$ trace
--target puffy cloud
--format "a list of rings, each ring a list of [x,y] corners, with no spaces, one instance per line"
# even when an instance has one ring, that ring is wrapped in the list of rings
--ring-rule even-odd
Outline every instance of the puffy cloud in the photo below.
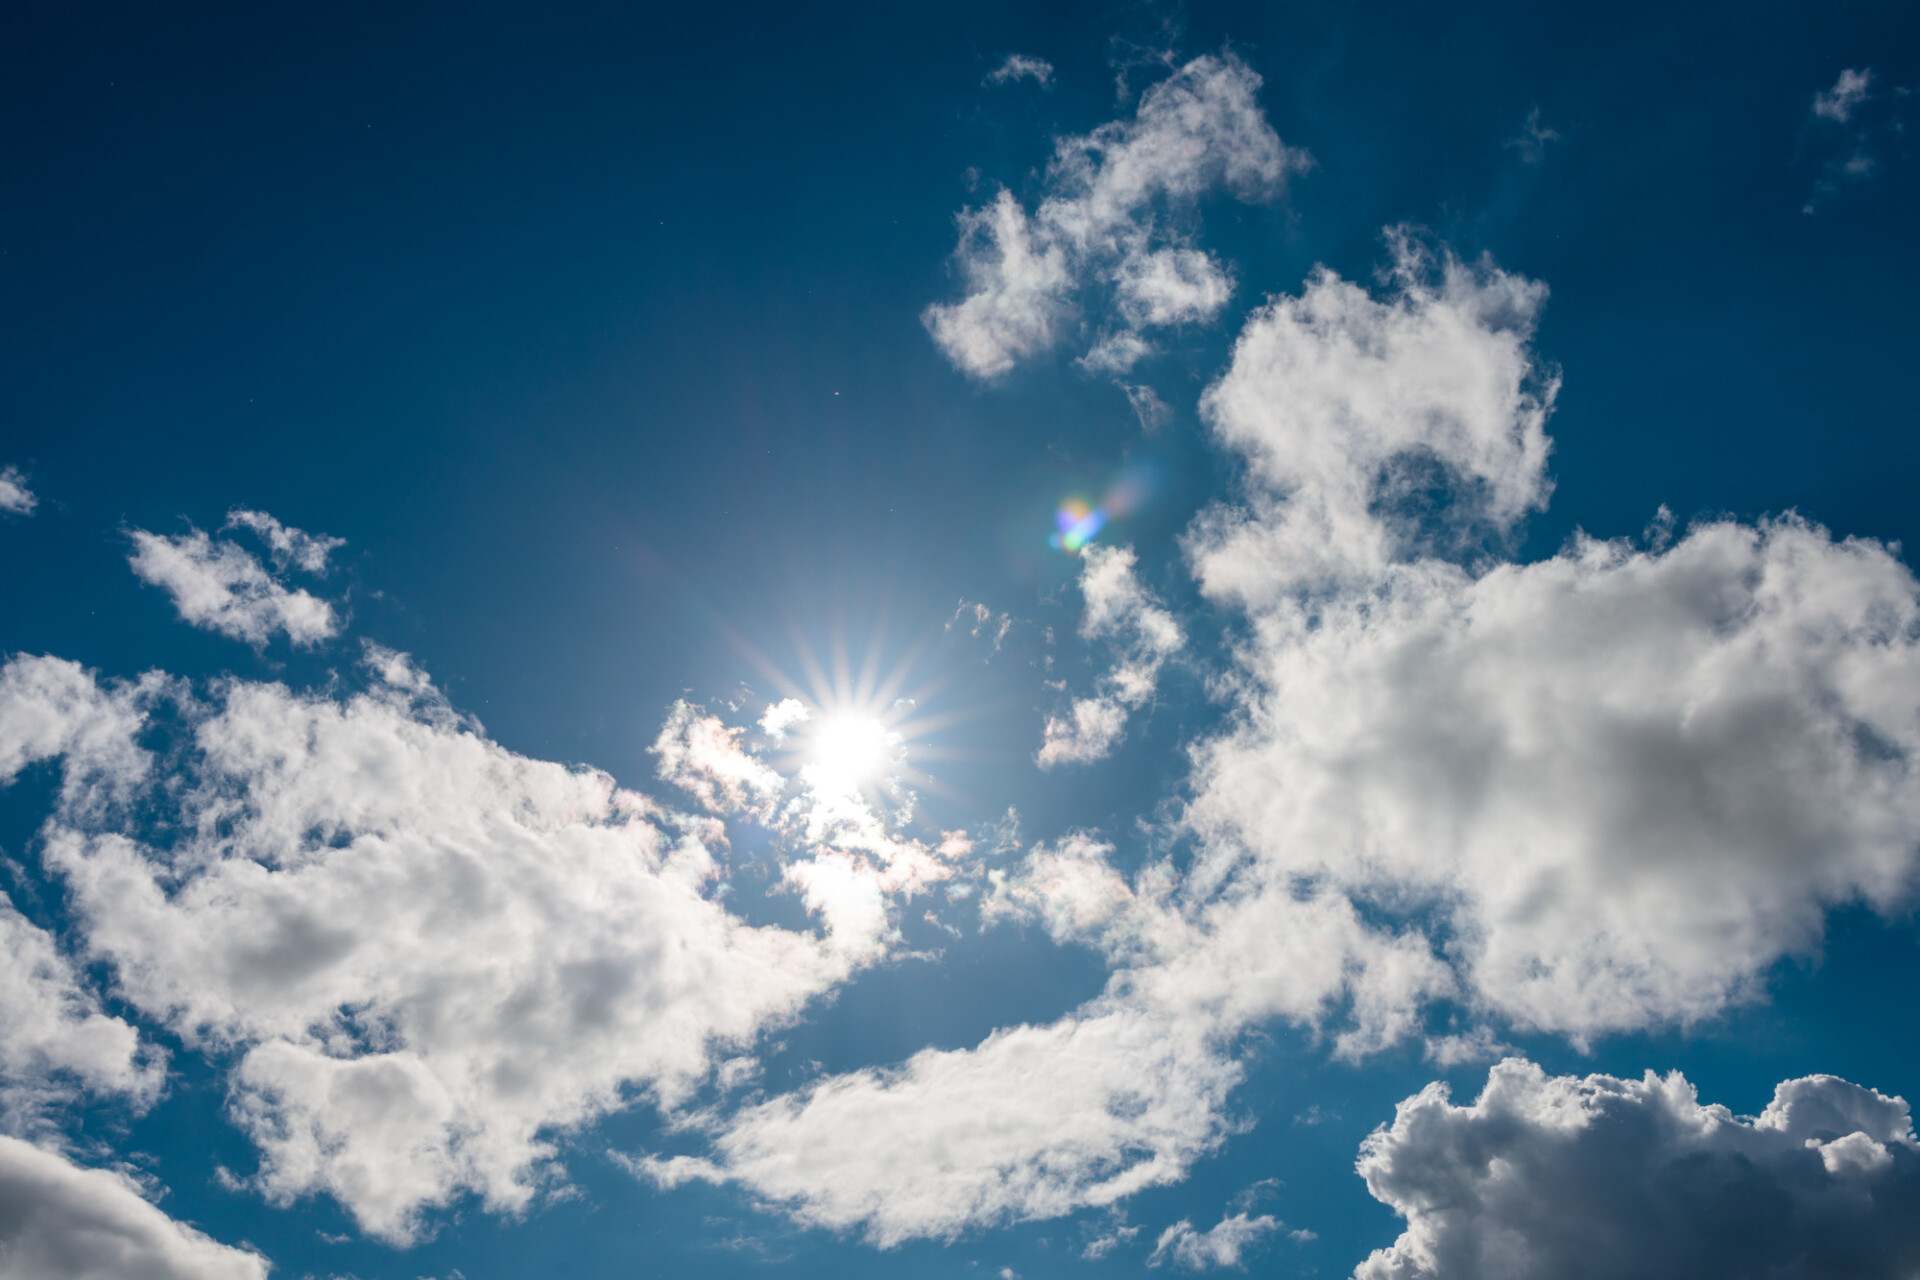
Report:
[[[1373,1195],[1407,1220],[1406,1230],[1392,1247],[1376,1252],[1356,1270],[1356,1280],[1448,1280],[1452,1277],[1688,1277],[1702,1275],[1797,1277],[1904,1277],[1920,1266],[1920,1158],[1905,1102],[1827,1075],[1783,1082],[1763,1114],[1749,1119],[1701,1102],[1679,1073],[1633,1081],[1601,1075],[1550,1077],[1532,1063],[1510,1059],[1492,1067],[1486,1088],[1471,1106],[1452,1106],[1445,1084],[1435,1084],[1399,1105],[1393,1125],[1377,1130],[1363,1145],[1358,1167]]]
[[[21,516],[31,516],[37,508],[40,499],[29,488],[24,475],[16,465],[8,465],[0,469],[0,512]]]
[[[265,1280],[270,1265],[256,1253],[223,1245],[188,1225],[178,1222],[147,1201],[131,1179],[110,1170],[79,1167],[60,1155],[10,1137],[0,1136],[0,1265],[11,1280]]]
[[[1190,244],[1191,207],[1203,193],[1222,186],[1246,201],[1272,199],[1289,175],[1310,165],[1306,152],[1284,146],[1256,103],[1260,78],[1235,56],[1195,58],[1143,94],[1133,119],[1111,121],[1085,135],[1060,138],[1047,173],[1045,193],[1031,214],[1004,188],[987,207],[962,211],[956,258],[967,292],[960,302],[931,305],[923,317],[936,343],[958,369],[989,381],[1062,339],[1084,288],[1103,286],[1126,329],[1106,335],[1086,358],[1091,369],[1122,373],[1150,349],[1139,330],[1210,321],[1231,297],[1231,279],[1217,259]]]
[[[1015,53],[1009,55],[984,78],[986,83],[996,85],[1030,79],[1043,88],[1050,88],[1054,72],[1052,64],[1039,57]]]
[[[134,697],[51,659],[15,659],[0,675],[0,690],[46,690],[42,702],[68,708],[63,728],[30,719],[10,760],[62,751],[69,780],[109,771],[137,777],[135,737],[165,741],[174,772],[132,807],[64,802],[42,830],[42,860],[66,882],[78,937],[110,968],[118,996],[192,1045],[232,1054],[231,1113],[262,1151],[255,1185],[274,1201],[320,1192],[341,1200],[368,1232],[399,1242],[419,1233],[423,1211],[470,1191],[496,1211],[516,1212],[558,1177],[551,1136],[625,1105],[636,1089],[675,1107],[726,1057],[847,976],[854,962],[837,938],[744,924],[706,892],[718,869],[703,844],[605,775],[530,759],[502,749],[454,713],[400,654],[370,650],[375,686],[343,699],[298,694],[276,684],[227,681],[203,704],[172,685],[173,715],[147,717]],[[145,843],[152,809],[175,836],[163,846]]]
[[[1169,1260],[1190,1271],[1215,1268],[1243,1268],[1245,1254],[1255,1245],[1284,1225],[1270,1215],[1249,1216],[1245,1211],[1224,1218],[1206,1232],[1197,1231],[1189,1220],[1177,1221],[1162,1232],[1148,1261],[1148,1267],[1156,1267]]]
[[[1175,619],[1137,579],[1134,549],[1091,544],[1084,548],[1080,585],[1086,605],[1080,630],[1085,639],[1110,641],[1120,654],[1114,666],[1099,679],[1094,696],[1076,699],[1064,715],[1048,716],[1043,727],[1043,742],[1036,759],[1042,769],[1063,763],[1086,763],[1106,757],[1122,740],[1128,714],[1151,699],[1162,665],[1185,646],[1185,636]]]
[[[1408,233],[1392,232],[1393,289],[1382,299],[1320,267],[1299,295],[1277,297],[1251,317],[1237,340],[1230,367],[1203,397],[1202,411],[1219,442],[1246,460],[1250,481],[1244,507],[1206,515],[1192,534],[1194,568],[1203,588],[1217,598],[1260,605],[1293,590],[1372,573],[1395,561],[1477,546],[1486,536],[1503,534],[1548,499],[1546,422],[1558,377],[1535,362],[1528,342],[1547,293],[1544,286],[1481,263],[1429,251]],[[1437,487],[1447,500],[1438,507],[1423,499]]]
[[[713,1137],[715,1158],[684,1156],[638,1162],[643,1174],[667,1186],[693,1178],[742,1181],[763,1199],[784,1205],[801,1223],[839,1230],[862,1228],[868,1240],[885,1248],[915,1237],[953,1237],[972,1225],[1053,1216],[1085,1206],[1110,1204],[1144,1187],[1178,1181],[1194,1159],[1225,1136],[1218,1110],[1240,1070],[1189,1029],[1116,1001],[1102,1000],[1050,1026],[1004,1028],[970,1051],[923,1051],[892,1071],[855,1071],[740,1111]]]
[[[744,750],[740,743],[742,731],[725,725],[721,720],[683,701],[676,701],[651,750],[658,760],[657,770],[661,779],[691,793],[710,811],[768,813],[785,789],[786,780],[775,770]],[[773,724],[766,731],[784,736],[786,727],[797,722],[790,714],[769,712]]]
[[[165,1077],[159,1054],[143,1049],[133,1026],[102,1011],[97,995],[83,985],[70,960],[58,949],[53,936],[22,916],[5,895],[0,895],[0,1123],[13,1130],[37,1128],[49,1108],[72,1100],[81,1092],[119,1095],[142,1108],[157,1098]]]
[[[1039,232],[1011,193],[1002,189],[987,208],[963,211],[957,218],[961,239],[955,255],[968,291],[962,302],[930,306],[922,317],[930,333],[949,361],[966,373],[982,379],[998,378],[1019,361],[1052,345],[1067,313],[1072,279],[1065,249],[1044,232]]]
[[[892,1070],[849,1073],[712,1121],[712,1154],[659,1165],[661,1175],[732,1179],[811,1224],[864,1231],[880,1244],[1111,1203],[1134,1188],[1177,1179],[1221,1137],[1240,1035],[1276,1020],[1314,1029],[1339,1057],[1357,1058],[1418,1034],[1434,1001],[1454,1001],[1468,1021],[1427,1048],[1441,1062],[1491,1052],[1501,1024],[1588,1037],[1705,1017],[1757,992],[1769,964],[1817,945],[1829,908],[1856,901],[1891,911],[1913,887],[1920,821],[1920,584],[1883,545],[1831,536],[1801,519],[1710,523],[1642,545],[1582,538],[1539,563],[1501,563],[1498,547],[1548,495],[1544,423],[1556,383],[1528,345],[1545,290],[1486,263],[1466,264],[1395,238],[1395,271],[1376,295],[1322,272],[1255,315],[1202,408],[1217,438],[1248,462],[1241,502],[1197,522],[1187,549],[1202,588],[1245,615],[1215,689],[1232,704],[1222,728],[1193,745],[1192,794],[1174,829],[1192,843],[1184,870],[1156,862],[1122,878],[1090,837],[1044,844],[993,882],[985,918],[1032,918],[1059,939],[1101,947],[1114,971],[1102,996],[1051,1026],[1005,1029],[972,1049],[923,1054]],[[1085,568],[1088,634],[1131,636],[1144,653],[1171,650],[1178,626],[1143,612],[1130,560],[1111,550]],[[1854,1143],[1832,1159],[1877,1160]]]
[[[1886,549],[1789,519],[1761,525],[1706,524],[1663,553],[1588,540],[1547,561],[1470,575],[1434,567],[1395,577],[1369,598],[1262,612],[1259,643],[1246,650],[1243,723],[1199,748],[1190,821],[1223,871],[1243,856],[1411,921],[1429,909],[1446,926],[1448,956],[1477,1004],[1516,1024],[1575,1035],[1702,1018],[1747,995],[1774,959],[1816,945],[1828,907],[1858,901],[1891,911],[1912,886],[1920,831],[1920,652],[1914,578]]]
[[[1812,112],[1816,117],[1841,124],[1848,123],[1857,109],[1869,96],[1874,76],[1871,68],[1861,69],[1843,69],[1831,90],[1815,93],[1812,103]]]
[[[284,633],[295,647],[311,647],[337,634],[341,626],[332,605],[300,588],[288,588],[280,578],[290,567],[317,574],[325,571],[327,556],[343,541],[284,526],[265,513],[237,510],[230,514],[227,527],[250,529],[266,542],[276,567],[271,573],[254,555],[230,539],[213,539],[197,528],[173,538],[135,529],[130,534],[135,550],[128,563],[143,581],[167,590],[183,621],[261,647],[277,633]]]

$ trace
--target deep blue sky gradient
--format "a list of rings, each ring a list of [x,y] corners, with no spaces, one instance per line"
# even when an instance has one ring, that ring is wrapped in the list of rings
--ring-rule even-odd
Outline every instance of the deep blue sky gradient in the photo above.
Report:
[[[59,653],[118,676],[148,669],[321,681],[345,651],[260,653],[179,624],[167,599],[126,572],[125,528],[213,527],[236,504],[343,537],[354,632],[408,651],[506,747],[651,782],[650,744],[671,701],[773,689],[758,657],[798,679],[802,651],[901,665],[930,713],[952,714],[928,810],[957,826],[1019,808],[1031,837],[1098,825],[1141,859],[1134,821],[1179,788],[1183,744],[1220,714],[1185,668],[1121,758],[1097,773],[1037,775],[1040,628],[1073,629],[1072,562],[1045,548],[1052,503],[1145,458],[1165,477],[1155,501],[1119,529],[1162,594],[1192,607],[1175,539],[1194,511],[1233,483],[1193,413],[1245,310],[1321,263],[1363,280],[1383,258],[1381,228],[1408,221],[1552,287],[1537,346],[1566,376],[1554,418],[1554,505],[1529,525],[1523,556],[1549,555],[1575,530],[1632,536],[1666,503],[1680,519],[1797,510],[1837,531],[1920,546],[1915,405],[1920,167],[1895,147],[1875,176],[1802,213],[1826,152],[1807,105],[1846,66],[1875,65],[1889,84],[1920,82],[1920,16],[1910,4],[1191,5],[1184,11],[972,3],[809,7],[513,6],[23,6],[0,50],[0,461],[26,466],[44,508],[0,529],[0,651]],[[1119,392],[1055,355],[982,390],[945,364],[917,317],[952,292],[953,213],[1004,183],[1030,197],[1055,137],[1114,117],[1114,35],[1146,42],[1175,31],[1183,54],[1233,48],[1261,74],[1271,122],[1318,161],[1274,207],[1209,204],[1205,242],[1236,264],[1241,289],[1221,326],[1188,337],[1163,386],[1176,420],[1143,437]],[[331,1202],[273,1209],[216,1185],[213,1167],[253,1168],[249,1144],[222,1120],[219,1076],[183,1052],[170,1098],[115,1140],[152,1156],[173,1214],[266,1251],[282,1276],[762,1275],[772,1259],[814,1275],[1036,1276],[1137,1271],[1140,1251],[1079,1261],[1083,1216],[888,1253],[787,1225],[727,1189],[646,1190],[599,1154],[668,1141],[644,1104],[570,1143],[582,1197],[503,1223],[469,1205],[412,1252],[361,1241]],[[1608,1039],[1584,1057],[1559,1041],[1520,1042],[1550,1070],[1685,1070],[1709,1099],[1754,1112],[1782,1077],[1818,1070],[1920,1097],[1920,1041],[1904,1016],[1920,966],[1913,924],[1842,915],[1820,963],[1782,965],[1768,1003],[1688,1031]],[[1260,1269],[1339,1276],[1397,1229],[1349,1170],[1358,1140],[1436,1072],[1411,1050],[1351,1068],[1284,1028],[1263,1045],[1236,1104],[1256,1124],[1185,1182],[1128,1203],[1147,1237],[1182,1215],[1204,1224],[1249,1183],[1282,1180],[1262,1206],[1321,1238],[1264,1253]],[[1100,988],[1099,960],[1009,928],[869,972],[782,1040],[769,1084],[973,1042],[997,1024],[1054,1019]],[[0,797],[0,850],[26,860],[47,780],[35,774]],[[1000,655],[943,626],[963,598],[1021,619]],[[980,84],[1009,51],[1050,59],[1055,88]],[[1533,166],[1510,145],[1533,108],[1561,136]],[[1469,1097],[1485,1068],[1452,1073]]]

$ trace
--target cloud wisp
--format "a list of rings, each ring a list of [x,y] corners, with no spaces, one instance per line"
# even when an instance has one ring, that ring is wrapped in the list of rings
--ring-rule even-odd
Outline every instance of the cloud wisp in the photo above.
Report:
[[[1186,645],[1180,624],[1136,578],[1136,555],[1131,547],[1110,547],[1095,543],[1083,548],[1080,585],[1085,605],[1080,630],[1084,639],[1111,643],[1116,654],[1113,666],[1099,677],[1093,695],[1074,699],[1066,712],[1046,717],[1037,762],[1043,770],[1067,763],[1088,763],[1109,756],[1123,738],[1128,716],[1151,700],[1163,665]]]
[[[39,498],[31,489],[22,471],[16,465],[8,465],[0,469],[0,513],[24,517],[33,515],[39,504]]]

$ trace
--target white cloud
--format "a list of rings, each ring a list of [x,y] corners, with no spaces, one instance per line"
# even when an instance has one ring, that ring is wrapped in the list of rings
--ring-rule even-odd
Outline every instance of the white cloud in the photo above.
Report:
[[[676,701],[651,750],[657,758],[659,778],[693,794],[705,808],[718,813],[745,811],[768,816],[786,788],[786,779],[740,745],[741,730],[728,727],[718,718],[683,701]],[[773,728],[762,722],[770,736],[784,736],[786,726],[799,722],[787,712],[767,712]]]
[[[29,488],[25,476],[16,465],[8,465],[0,469],[0,512],[13,515],[32,516],[40,500]]]
[[[22,916],[7,897],[0,893],[0,1126],[16,1131],[38,1129],[50,1108],[71,1101],[83,1092],[120,1095],[142,1110],[158,1097],[165,1076],[162,1054],[142,1047],[136,1030],[123,1020],[105,1014],[96,995],[84,985],[67,956],[59,950],[53,936]]]
[[[1110,1204],[1139,1187],[1178,1180],[1223,1135],[1237,1036],[1275,1020],[1316,1029],[1338,1057],[1357,1058],[1414,1036],[1433,1001],[1455,1001],[1467,1028],[1427,1046],[1443,1062],[1488,1053],[1502,1024],[1588,1037],[1707,1017],[1755,993],[1774,960],[1816,946],[1830,907],[1859,902],[1890,911],[1913,889],[1920,830],[1920,583],[1879,543],[1835,540],[1803,520],[1709,523],[1653,548],[1583,539],[1538,564],[1500,564],[1498,546],[1548,495],[1544,423],[1556,382],[1527,343],[1545,290],[1493,267],[1420,252],[1401,237],[1385,293],[1375,296],[1323,273],[1255,315],[1203,407],[1217,437],[1248,461],[1242,505],[1200,521],[1187,548],[1202,588],[1246,617],[1215,687],[1233,706],[1224,727],[1193,747],[1192,797],[1175,828],[1194,842],[1186,871],[1156,863],[1125,879],[1091,838],[1053,842],[996,879],[984,912],[1039,920],[1058,938],[1102,947],[1114,971],[1103,995],[1052,1026],[1005,1029],[972,1049],[921,1054],[894,1069],[842,1075],[713,1121],[712,1157],[659,1166],[661,1176],[733,1179],[807,1223],[863,1231],[880,1244]],[[1087,566],[1089,635],[1132,626],[1144,652],[1170,648],[1178,627],[1142,621],[1129,561],[1096,559]],[[1436,513],[1417,504],[1436,485],[1456,496]]]
[[[1831,90],[1815,93],[1812,103],[1812,113],[1819,118],[1842,124],[1848,123],[1858,107],[1868,99],[1874,77],[1873,69],[1843,69]]]
[[[1191,1271],[1216,1268],[1243,1268],[1246,1253],[1267,1236],[1280,1229],[1283,1224],[1270,1215],[1252,1216],[1242,1212],[1227,1217],[1205,1232],[1196,1231],[1189,1219],[1178,1221],[1164,1230],[1147,1262],[1149,1267],[1158,1267],[1168,1260]]]
[[[1080,632],[1086,639],[1111,641],[1119,655],[1113,667],[1099,678],[1094,696],[1075,699],[1066,713],[1047,717],[1043,727],[1043,743],[1035,759],[1042,769],[1065,763],[1086,763],[1107,757],[1123,738],[1128,714],[1151,699],[1162,665],[1185,646],[1185,636],[1175,619],[1137,579],[1134,571],[1137,559],[1132,547],[1110,547],[1095,543],[1084,547],[1080,585],[1086,605]]]
[[[1070,309],[1067,295],[1073,283],[1064,248],[1044,234],[1037,235],[1029,217],[1009,191],[1002,189],[987,208],[963,211],[957,218],[961,238],[956,255],[968,292],[961,302],[930,306],[922,317],[937,345],[956,367],[977,378],[994,379],[1009,371],[1019,360],[1050,347]]]
[[[112,1170],[81,1168],[60,1155],[10,1137],[0,1136],[0,1262],[10,1280],[265,1280],[270,1265],[257,1254],[218,1243],[187,1224],[175,1221],[144,1199],[135,1183]]]
[[[1388,563],[1487,532],[1499,535],[1546,502],[1547,418],[1558,376],[1536,364],[1527,345],[1547,289],[1484,262],[1467,265],[1448,253],[1432,254],[1405,232],[1390,234],[1394,288],[1382,299],[1320,268],[1297,297],[1278,297],[1248,319],[1226,373],[1205,393],[1201,409],[1219,441],[1246,460],[1250,482],[1244,509],[1215,510],[1193,534],[1195,572],[1210,595],[1259,605],[1302,587],[1376,571]],[[1416,493],[1436,479],[1449,485],[1451,501],[1437,530],[1403,515],[1403,492]]]
[[[1409,452],[1442,460],[1480,519],[1497,532],[1544,498],[1545,394],[1523,339],[1541,291],[1492,269],[1444,264],[1437,287],[1408,279],[1404,258],[1395,296],[1378,302],[1324,275],[1254,319],[1206,407],[1217,434],[1249,458],[1247,507],[1203,522],[1189,549],[1203,587],[1248,609],[1253,634],[1237,655],[1237,724],[1198,748],[1188,824],[1206,851],[1194,874],[1226,884],[1251,874],[1318,885],[1405,922],[1439,920],[1442,948],[1469,1001],[1517,1025],[1582,1036],[1708,1016],[1753,992],[1768,964],[1817,944],[1827,908],[1855,901],[1890,910],[1913,883],[1920,832],[1920,650],[1914,577],[1879,543],[1841,541],[1800,520],[1705,524],[1661,552],[1581,538],[1549,561],[1468,569],[1399,530],[1381,492]]]
[[[1271,199],[1283,188],[1286,176],[1311,164],[1305,152],[1283,145],[1256,103],[1259,79],[1237,56],[1195,58],[1143,94],[1133,119],[1111,121],[1088,134],[1058,139],[1044,194],[1031,215],[1003,188],[986,208],[962,211],[956,259],[967,289],[961,302],[929,306],[923,318],[937,344],[958,369],[988,381],[1062,340],[1082,290],[1102,285],[1131,339],[1109,332],[1084,359],[1101,372],[1124,372],[1147,349],[1138,329],[1211,321],[1231,296],[1231,281],[1219,261],[1189,243],[1194,204],[1203,193],[1221,186],[1248,201]]]
[[[1920,1159],[1905,1102],[1825,1075],[1783,1082],[1761,1116],[1743,1120],[1719,1105],[1704,1105],[1679,1073],[1633,1081],[1604,1076],[1549,1077],[1534,1064],[1510,1059],[1493,1067],[1483,1094],[1470,1106],[1453,1106],[1442,1083],[1400,1103],[1393,1123],[1366,1140],[1358,1166],[1372,1194],[1407,1220],[1406,1230],[1391,1248],[1377,1251],[1355,1272],[1357,1280],[1446,1280],[1501,1276],[1589,1277],[1734,1275],[1904,1277],[1920,1266]]]
[[[1043,88],[1050,88],[1055,70],[1051,63],[1039,57],[1015,53],[1009,55],[992,71],[985,78],[986,83],[996,85],[1009,83],[1029,78]]]
[[[231,1114],[262,1151],[255,1186],[276,1202],[319,1192],[341,1200],[367,1232],[402,1243],[423,1229],[422,1212],[472,1191],[493,1211],[518,1212],[559,1178],[551,1137],[625,1105],[633,1089],[676,1107],[716,1065],[847,976],[853,962],[837,937],[744,925],[707,892],[718,870],[705,846],[603,774],[515,756],[454,714],[397,654],[370,651],[369,667],[401,679],[340,700],[296,694],[279,685],[231,681],[202,704],[175,686],[152,686],[178,700],[173,716],[147,718],[127,692],[103,690],[70,663],[18,658],[0,673],[0,689],[53,689],[40,700],[51,708],[0,752],[15,762],[64,750],[68,779],[139,773],[138,733],[166,742],[177,771],[143,797],[178,835],[162,847],[142,843],[144,818],[75,791],[43,828],[42,860],[66,882],[78,937],[111,971],[117,995],[194,1046],[232,1053]]]
[[[1063,1214],[1084,1206],[1110,1204],[1144,1187],[1178,1181],[1192,1161],[1224,1136],[1218,1110],[1240,1070],[1187,1029],[1110,1001],[1100,1001],[1051,1026],[1005,1028],[971,1051],[922,1051],[896,1069],[833,1076],[799,1092],[743,1109],[713,1136],[716,1159],[687,1157],[643,1162],[646,1175],[667,1186],[693,1178],[740,1181],[764,1199],[783,1205],[802,1223],[839,1230],[863,1228],[868,1240],[885,1248],[915,1237],[953,1237],[970,1226]]]
[[[225,528],[248,528],[267,543],[276,568],[284,572],[289,566],[311,574],[324,575],[330,553],[345,544],[345,539],[309,533],[300,529],[286,526],[265,512],[241,509],[229,511]]]
[[[324,572],[327,554],[342,541],[283,526],[262,512],[234,511],[227,525],[255,530],[268,544],[278,570],[271,573],[253,554],[228,539],[214,539],[196,528],[173,538],[135,529],[130,534],[135,550],[129,565],[143,581],[166,589],[183,621],[261,647],[277,633],[284,633],[295,647],[311,647],[337,634],[341,626],[332,605],[300,588],[289,589],[279,578],[290,566],[312,573]]]

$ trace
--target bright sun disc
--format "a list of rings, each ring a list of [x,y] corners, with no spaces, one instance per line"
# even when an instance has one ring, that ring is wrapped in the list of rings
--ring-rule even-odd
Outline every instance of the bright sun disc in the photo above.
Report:
[[[869,716],[842,713],[826,718],[810,737],[811,770],[820,784],[841,789],[853,787],[877,777],[889,763],[895,738],[881,722]]]

